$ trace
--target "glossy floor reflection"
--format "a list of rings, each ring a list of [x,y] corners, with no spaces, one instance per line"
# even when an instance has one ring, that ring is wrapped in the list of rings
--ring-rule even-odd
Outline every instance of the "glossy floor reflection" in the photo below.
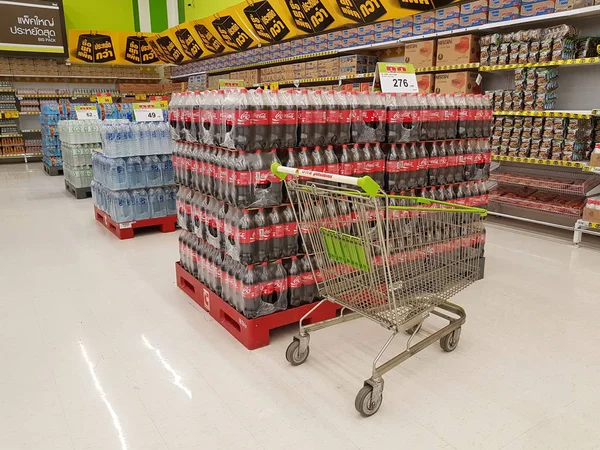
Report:
[[[177,258],[177,234],[150,233],[121,242],[94,221],[91,199],[75,201],[64,189],[63,178],[46,176],[40,165],[0,165],[0,362],[0,448],[4,450],[148,450],[235,449],[338,450],[390,448],[416,449],[600,449],[599,413],[600,329],[593,320],[600,312],[600,249],[572,247],[568,237],[536,234],[491,223],[488,228],[486,278],[455,298],[469,314],[456,352],[447,355],[434,345],[385,376],[384,405],[374,418],[363,419],[354,411],[354,397],[369,373],[372,359],[387,337],[385,330],[362,319],[313,334],[310,359],[305,365],[292,369],[283,356],[295,327],[275,332],[271,346],[249,353],[175,286],[174,263]],[[398,340],[390,351],[400,350],[405,342]]]

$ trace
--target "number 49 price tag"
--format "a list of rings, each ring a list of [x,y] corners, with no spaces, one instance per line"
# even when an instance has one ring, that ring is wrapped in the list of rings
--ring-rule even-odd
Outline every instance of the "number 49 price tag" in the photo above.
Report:
[[[378,63],[374,81],[375,85],[379,81],[382,93],[418,93],[419,90],[415,73],[414,66],[410,64],[398,63]]]
[[[163,110],[155,103],[134,103],[134,110],[135,120],[138,122],[159,122],[164,121]]]

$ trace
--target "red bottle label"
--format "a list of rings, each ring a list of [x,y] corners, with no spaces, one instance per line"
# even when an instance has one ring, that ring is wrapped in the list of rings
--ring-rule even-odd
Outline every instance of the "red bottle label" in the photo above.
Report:
[[[269,111],[267,110],[253,110],[251,116],[252,125],[268,125],[269,121]]]

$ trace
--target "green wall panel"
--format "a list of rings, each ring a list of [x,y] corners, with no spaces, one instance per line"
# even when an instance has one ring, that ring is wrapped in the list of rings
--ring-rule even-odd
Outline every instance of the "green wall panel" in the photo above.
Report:
[[[185,7],[185,19],[189,21],[203,18],[220,11],[226,8],[242,2],[244,0],[216,0],[218,1],[210,0],[186,0]],[[192,6],[188,6],[191,2]]]
[[[132,0],[63,0],[65,15],[65,20],[67,29],[96,29],[118,31],[135,31],[135,25]]]

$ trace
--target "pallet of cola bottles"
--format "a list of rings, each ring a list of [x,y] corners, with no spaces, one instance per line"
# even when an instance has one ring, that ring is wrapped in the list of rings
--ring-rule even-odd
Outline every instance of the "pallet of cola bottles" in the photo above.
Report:
[[[296,323],[313,308],[315,304],[307,304],[291,308],[272,314],[251,319],[247,318],[231,305],[225,301],[214,291],[185,269],[182,262],[176,262],[176,273],[177,285],[193,300],[206,311],[224,328],[236,339],[249,350],[257,349],[269,345],[270,341],[270,331],[283,326]],[[305,320],[307,324],[319,322],[335,317],[339,308],[336,304],[326,302]],[[229,277],[229,282],[235,278]]]

